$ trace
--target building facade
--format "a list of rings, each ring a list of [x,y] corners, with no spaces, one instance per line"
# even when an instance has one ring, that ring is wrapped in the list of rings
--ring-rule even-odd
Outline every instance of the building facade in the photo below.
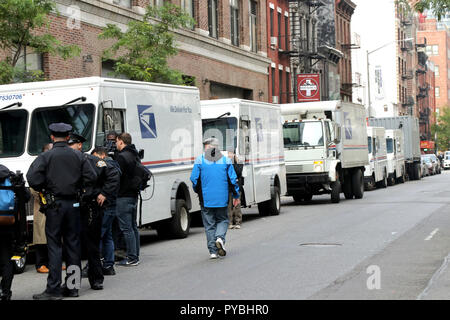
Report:
[[[267,10],[266,14],[267,18],[267,55],[271,62],[269,70],[269,91],[269,101],[273,103],[291,103],[291,74],[289,54],[290,48],[290,37],[289,4],[288,0],[267,0]]]
[[[172,0],[172,2],[183,7],[196,21],[195,28],[174,31],[179,50],[179,54],[169,59],[169,67],[179,70],[186,76],[192,78],[199,89],[201,99],[222,98],[235,97],[263,101],[269,101],[268,71],[272,61],[267,57],[266,8],[266,0]],[[77,44],[81,49],[81,56],[65,61],[58,57],[46,54],[40,55],[33,53],[32,48],[27,48],[22,55],[27,68],[34,68],[43,70],[46,78],[50,80],[92,76],[108,76],[114,64],[110,61],[102,61],[102,52],[111,45],[111,41],[99,40],[98,36],[107,23],[115,24],[124,31],[129,21],[142,19],[147,4],[162,5],[164,0],[56,0],[59,16],[51,16],[50,33],[65,44]],[[11,53],[3,52],[3,56]]]

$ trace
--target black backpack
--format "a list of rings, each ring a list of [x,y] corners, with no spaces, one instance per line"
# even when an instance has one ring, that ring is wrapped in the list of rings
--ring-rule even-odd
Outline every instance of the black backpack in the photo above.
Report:
[[[133,179],[138,188],[139,191],[143,191],[149,186],[148,183],[152,176],[152,174],[150,170],[142,164],[140,159],[137,156],[135,160],[136,163],[133,175]]]

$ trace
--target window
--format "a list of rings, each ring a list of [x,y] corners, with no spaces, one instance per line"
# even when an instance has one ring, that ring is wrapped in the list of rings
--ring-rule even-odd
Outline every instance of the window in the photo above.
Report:
[[[272,67],[271,71],[272,81],[272,96],[276,95],[275,94],[275,68]]]
[[[25,141],[25,136],[27,125],[27,121],[28,115],[27,111],[23,110],[0,111],[0,158],[9,157],[16,157],[22,155],[24,151]],[[7,106],[3,105],[2,107]]]
[[[431,45],[427,45],[426,48],[426,54],[428,55],[432,55],[432,46]]]
[[[230,20],[231,28],[231,41],[233,45],[238,46],[239,46],[239,21],[240,23],[239,14],[239,0],[230,0],[230,14],[231,22]]]
[[[208,0],[208,16],[209,30],[209,34],[211,37],[218,38],[218,0]]]
[[[387,138],[386,141],[386,147],[387,153],[394,153],[394,142],[392,138]]]
[[[289,20],[288,16],[285,16],[285,31],[284,29],[285,33],[285,50],[289,50],[289,33],[288,24]]]
[[[440,87],[435,87],[435,97],[440,97]]]
[[[282,103],[282,98],[283,98],[282,94],[283,82],[283,70],[279,70],[279,103]]]
[[[437,65],[435,65],[434,72],[436,77],[439,77],[439,66]]]
[[[63,122],[71,125],[74,133],[76,133],[84,137],[86,141],[83,145],[83,151],[88,151],[92,145],[92,138],[95,106],[91,104],[77,104],[64,107],[52,108],[40,108],[35,110],[32,115],[31,124],[31,128],[29,137],[28,152],[33,155],[36,155],[40,153],[43,146],[50,142],[50,133],[48,126],[52,123],[59,122]]]
[[[184,11],[193,18],[195,18],[194,5],[194,0],[181,0],[181,6]]]
[[[287,147],[306,146],[323,146],[324,144],[323,131],[322,122],[318,121],[311,122],[290,122],[283,124],[283,130],[284,146]]]
[[[282,45],[281,36],[282,38],[281,32],[282,28],[281,30],[281,23],[282,17],[281,13],[278,13],[277,17],[278,17],[277,25],[278,29],[278,45],[280,49],[282,49]]]
[[[125,7],[130,8],[132,7],[131,0],[113,0],[113,4],[120,6],[121,6]]]
[[[34,71],[39,70],[43,71],[43,55],[40,53],[35,52],[33,48],[28,46],[21,50],[19,58],[16,65],[17,67],[21,68],[26,71]]]
[[[274,16],[274,9],[271,8],[270,11],[270,36],[273,37],[274,35],[274,20],[273,22]]]
[[[219,150],[228,150],[231,148],[236,151],[237,141],[237,133],[236,135],[237,127],[237,119],[234,117],[223,117],[225,118],[213,119],[203,119],[202,122],[203,138],[205,139],[214,137],[219,140]]]
[[[251,51],[256,52],[257,52],[257,2],[253,0],[250,0],[250,43]]]
[[[433,45],[432,47],[433,55],[438,55],[439,53],[439,49],[438,45]]]
[[[287,71],[286,73],[286,103],[289,103],[290,101],[290,75]]]

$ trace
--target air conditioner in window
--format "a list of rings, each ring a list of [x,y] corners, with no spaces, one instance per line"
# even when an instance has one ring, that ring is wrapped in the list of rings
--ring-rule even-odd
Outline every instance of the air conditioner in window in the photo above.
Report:
[[[271,37],[270,40],[270,44],[272,48],[276,48],[278,43],[278,38],[276,37]]]
[[[276,104],[279,103],[279,97],[277,96],[272,96],[272,103]]]

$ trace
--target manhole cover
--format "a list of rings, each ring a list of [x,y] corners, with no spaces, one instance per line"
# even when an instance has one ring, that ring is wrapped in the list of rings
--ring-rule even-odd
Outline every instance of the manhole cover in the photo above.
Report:
[[[303,243],[299,245],[301,246],[308,247],[327,247],[342,246],[342,244],[338,243]]]

